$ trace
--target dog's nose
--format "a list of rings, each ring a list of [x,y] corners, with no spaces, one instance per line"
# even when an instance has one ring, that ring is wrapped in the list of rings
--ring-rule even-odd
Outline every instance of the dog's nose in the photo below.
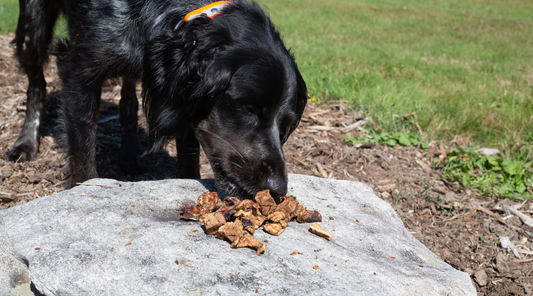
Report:
[[[287,194],[287,179],[279,176],[272,176],[267,179],[267,180],[265,189],[269,189],[270,193],[273,197],[282,196]]]

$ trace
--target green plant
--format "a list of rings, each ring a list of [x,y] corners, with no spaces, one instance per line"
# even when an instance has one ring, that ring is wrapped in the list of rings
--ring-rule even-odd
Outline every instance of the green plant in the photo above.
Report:
[[[529,198],[533,197],[531,188],[532,180],[531,162],[527,162],[515,160],[505,160],[499,157],[487,156],[479,153],[475,153],[473,148],[461,148],[448,153],[446,161],[441,165],[435,160],[434,165],[442,167],[444,177],[458,184],[472,188],[479,189],[483,195],[495,195],[500,197],[520,200],[524,200],[525,197]]]
[[[383,144],[393,147],[397,145],[408,146],[412,145],[419,146],[423,149],[427,149],[430,145],[426,142],[421,142],[421,136],[416,134],[410,134],[403,132],[392,132],[394,133],[384,132],[379,133],[372,131],[370,136],[364,136],[360,138],[349,136],[345,136],[345,141],[352,143],[353,146],[358,143],[367,142]]]

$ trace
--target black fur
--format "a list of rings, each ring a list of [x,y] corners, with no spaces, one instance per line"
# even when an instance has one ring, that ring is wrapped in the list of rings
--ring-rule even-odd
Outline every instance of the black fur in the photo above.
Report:
[[[97,176],[95,156],[96,125],[102,83],[107,79],[121,77],[123,81],[120,106],[122,132],[121,164],[127,172],[136,173],[142,169],[139,160],[140,152],[135,133],[137,126],[137,102],[134,88],[137,81],[142,79],[143,93],[143,107],[149,123],[150,151],[175,138],[178,150],[178,178],[199,178],[199,144],[203,147],[208,157],[220,188],[228,194],[242,198],[249,197],[258,190],[269,189],[277,196],[287,192],[287,175],[282,145],[299,122],[307,100],[306,86],[291,55],[268,17],[256,3],[238,0],[224,9],[224,13],[213,18],[201,17],[177,26],[187,13],[212,2],[199,0],[89,0],[85,1],[63,0],[20,0],[21,13],[14,43],[17,47],[17,55],[30,80],[30,87],[35,84],[45,94],[42,66],[46,60],[46,47],[50,41],[51,29],[59,12],[63,12],[67,19],[71,43],[59,42],[54,50],[58,57],[58,66],[64,86],[61,93],[63,120],[72,174],[71,185]],[[19,152],[27,143],[25,133],[31,113],[27,118],[24,131],[12,150],[8,154],[12,160],[21,155],[26,159],[34,158],[36,152]],[[43,98],[28,92],[28,107],[35,104],[31,100],[40,102]],[[30,146],[37,148],[37,140],[30,139]],[[37,77],[33,83],[30,74]]]

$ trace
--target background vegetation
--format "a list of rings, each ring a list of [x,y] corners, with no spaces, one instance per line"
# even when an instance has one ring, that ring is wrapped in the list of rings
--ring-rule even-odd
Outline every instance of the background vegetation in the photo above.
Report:
[[[395,116],[413,113],[423,131],[435,139],[453,140],[458,135],[472,144],[499,148],[509,156],[516,156],[526,135],[533,127],[533,25],[533,2],[526,0],[507,1],[487,0],[439,0],[371,1],[337,0],[328,2],[316,0],[263,0],[263,4],[268,7],[274,22],[279,28],[287,44],[292,48],[313,96],[321,103],[332,98],[345,100],[366,110],[379,123],[377,128],[400,129]]]

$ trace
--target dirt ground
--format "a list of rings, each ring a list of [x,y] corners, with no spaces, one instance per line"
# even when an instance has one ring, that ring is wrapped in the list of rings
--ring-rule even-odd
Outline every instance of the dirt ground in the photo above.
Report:
[[[533,293],[533,230],[527,226],[516,216],[505,216],[501,203],[512,206],[518,202],[481,196],[475,191],[456,186],[442,180],[441,172],[430,167],[428,158],[439,157],[441,150],[433,145],[426,152],[414,147],[389,147],[377,145],[368,145],[357,149],[344,141],[344,136],[358,134],[360,130],[349,126],[363,119],[358,110],[352,110],[341,102],[324,106],[308,105],[300,125],[284,147],[289,172],[329,178],[359,181],[370,185],[378,196],[390,203],[411,233],[436,254],[453,267],[470,274],[479,295],[524,295]],[[12,35],[0,35],[0,211],[62,190],[69,173],[65,156],[54,140],[55,133],[56,105],[53,94],[60,86],[55,66],[52,62],[45,72],[50,94],[47,106],[47,116],[40,131],[41,142],[37,161],[21,163],[6,162],[5,153],[14,143],[22,127],[25,110],[26,79],[18,70],[9,45]],[[98,130],[97,158],[100,177],[131,181],[173,178],[176,170],[174,145],[169,145],[166,152],[152,154],[144,157],[145,173],[135,177],[125,176],[118,167],[118,157],[120,141],[118,115],[118,105],[120,97],[120,87],[115,81],[103,86],[102,100]],[[519,258],[503,249],[499,240],[499,236],[507,236],[517,247]],[[205,179],[213,176],[206,158],[202,156],[201,172]],[[526,202],[519,210],[528,215],[533,212],[533,204]],[[143,138],[143,115],[139,113],[140,126],[139,137]],[[454,147],[444,147],[449,151]]]

